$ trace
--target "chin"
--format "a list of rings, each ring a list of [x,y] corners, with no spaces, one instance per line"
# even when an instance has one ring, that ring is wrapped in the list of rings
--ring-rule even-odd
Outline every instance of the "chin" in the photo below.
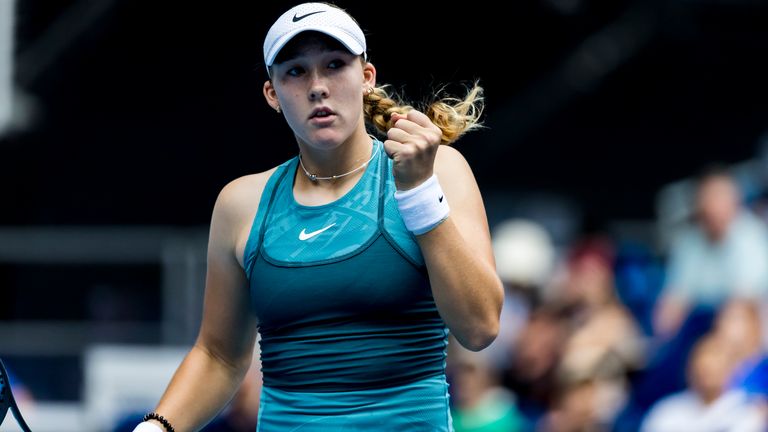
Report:
[[[315,130],[307,135],[308,140],[307,144],[311,146],[326,149],[334,148],[339,146],[349,137],[338,131],[327,128],[325,129]]]

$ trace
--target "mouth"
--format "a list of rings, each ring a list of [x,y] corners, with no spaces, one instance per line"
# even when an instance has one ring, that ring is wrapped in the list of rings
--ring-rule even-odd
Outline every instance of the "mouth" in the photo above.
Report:
[[[320,119],[329,117],[335,115],[335,111],[334,113],[330,108],[324,107],[321,107],[314,109],[309,117],[310,121],[312,119]]]

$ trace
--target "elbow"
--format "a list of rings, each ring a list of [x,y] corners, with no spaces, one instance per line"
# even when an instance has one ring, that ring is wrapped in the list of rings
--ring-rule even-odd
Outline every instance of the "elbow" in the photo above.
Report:
[[[481,308],[481,311],[471,314],[477,319],[472,319],[470,324],[465,321],[465,325],[459,326],[460,330],[454,333],[455,337],[460,344],[468,350],[477,352],[486,348],[492,344],[498,335],[500,328],[500,318],[502,306],[504,299],[504,289],[500,280],[497,276],[496,281],[495,288],[492,292],[491,300],[487,307]]]
[[[254,353],[246,351],[237,356],[224,350],[218,350],[214,347],[206,344],[198,340],[193,347],[193,350],[197,349],[209,360],[217,364],[225,370],[230,376],[242,378],[247,372],[251,365]]]
[[[463,338],[460,339],[457,337],[462,346],[471,351],[480,351],[491,345],[498,335],[500,325],[498,318],[483,325],[477,327]]]
[[[503,287],[499,279],[497,292],[500,294],[495,303],[495,307],[492,308],[492,312],[488,312],[486,317],[482,321],[477,323],[473,328],[468,331],[468,336],[462,344],[465,348],[475,352],[483,350],[492,344],[498,335],[500,328],[500,317],[504,294],[503,293]]]

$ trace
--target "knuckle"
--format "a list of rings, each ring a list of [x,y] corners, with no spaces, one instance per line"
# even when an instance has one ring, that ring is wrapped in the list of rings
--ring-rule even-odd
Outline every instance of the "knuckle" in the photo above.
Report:
[[[419,133],[419,138],[418,142],[421,147],[425,148],[430,146],[433,141],[432,134],[431,134],[426,131]]]

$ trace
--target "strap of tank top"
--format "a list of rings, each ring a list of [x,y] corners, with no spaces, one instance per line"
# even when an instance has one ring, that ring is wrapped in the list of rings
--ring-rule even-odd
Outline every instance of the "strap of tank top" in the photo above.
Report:
[[[385,224],[385,216],[384,216],[386,197],[386,185],[388,180],[390,160],[386,153],[381,156],[381,167],[378,202],[378,225],[379,231],[382,235],[399,254],[418,269],[424,269],[425,267],[411,258],[395,240],[386,229]]]
[[[256,247],[256,252],[260,251],[262,246],[265,233],[265,226],[271,212],[276,195],[276,193],[288,173],[293,173],[296,169],[298,158],[294,158],[282,171],[271,189],[268,204],[266,208],[264,217],[259,228],[259,235]]]

